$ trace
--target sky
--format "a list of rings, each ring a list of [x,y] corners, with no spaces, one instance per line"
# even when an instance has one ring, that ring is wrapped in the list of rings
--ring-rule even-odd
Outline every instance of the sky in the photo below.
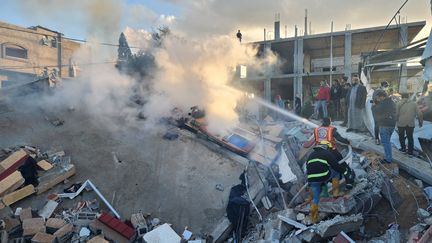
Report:
[[[273,24],[276,12],[280,14],[281,26],[281,37],[285,37],[285,24],[287,28],[287,37],[294,36],[294,25],[298,25],[300,33],[304,28],[304,12],[307,7],[312,28],[312,33],[330,32],[330,22],[334,21],[334,31],[344,30],[348,23],[353,29],[376,26],[385,26],[405,0],[297,0],[159,0],[14,0],[0,0],[0,21],[26,27],[39,25],[62,32],[68,37],[85,39],[99,29],[98,24],[106,25],[113,32],[113,36],[105,35],[108,41],[115,41],[119,33],[127,27],[138,29],[152,30],[162,25],[167,25],[187,37],[203,37],[217,35],[235,35],[238,29],[243,33],[244,41],[258,41],[263,39],[263,28],[268,30],[268,38],[273,38]],[[409,0],[400,15],[401,19],[409,22],[426,20],[428,24],[420,35],[427,36],[431,26],[431,9],[429,0]],[[95,23],[89,23],[96,19]]]

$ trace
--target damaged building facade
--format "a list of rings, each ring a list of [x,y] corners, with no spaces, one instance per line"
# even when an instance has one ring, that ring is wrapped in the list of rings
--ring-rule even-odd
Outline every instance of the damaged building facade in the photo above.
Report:
[[[261,96],[270,101],[277,95],[281,95],[283,100],[293,100],[295,95],[300,95],[303,101],[313,100],[313,95],[319,87],[319,81],[324,80],[331,84],[331,79],[340,79],[347,76],[349,83],[352,75],[359,75],[365,58],[372,53],[380,52],[406,46],[413,41],[426,24],[425,21],[406,23],[395,25],[374,27],[340,31],[329,33],[297,36],[286,38],[280,38],[279,21],[275,21],[275,39],[255,42],[249,44],[256,45],[261,52],[267,49],[277,54],[281,61],[280,67],[261,75],[249,76],[249,70],[243,67],[244,74],[237,80],[237,84]],[[382,81],[387,81],[392,85],[396,86],[401,82],[401,89],[412,93],[416,91],[415,83],[421,76],[422,66],[418,62],[415,66],[403,64],[398,67],[389,67],[374,71],[369,78],[375,87]]]
[[[63,34],[56,31],[45,28],[41,26],[37,26],[26,28],[2,22],[0,22],[0,87],[3,88],[27,83],[38,80],[42,76],[46,76],[55,72],[58,77],[72,77],[76,76],[76,67],[74,66],[73,53],[80,48],[80,44],[76,42],[63,38]]]

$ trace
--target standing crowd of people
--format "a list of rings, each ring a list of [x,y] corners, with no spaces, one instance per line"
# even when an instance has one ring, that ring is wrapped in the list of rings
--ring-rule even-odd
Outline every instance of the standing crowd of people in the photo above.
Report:
[[[396,101],[392,95],[393,91],[388,82],[382,82],[379,88],[376,89],[373,94],[372,114],[374,119],[374,137],[377,145],[383,144],[385,155],[381,163],[392,163],[392,152],[391,137],[396,127],[399,138],[400,146],[400,151],[406,153],[411,156],[414,154],[414,141],[413,137],[414,129],[416,124],[415,120],[417,117],[419,127],[422,127],[423,121],[423,115],[414,99],[410,99],[409,94],[401,94],[401,99]],[[353,76],[351,85],[346,77],[340,80],[334,79],[331,88],[325,80],[321,81],[319,90],[315,98],[315,118],[322,118],[331,117],[335,120],[340,120],[344,122],[340,125],[347,127],[347,132],[367,132],[363,117],[366,115],[366,106],[367,92],[366,88],[360,80],[358,76]]]

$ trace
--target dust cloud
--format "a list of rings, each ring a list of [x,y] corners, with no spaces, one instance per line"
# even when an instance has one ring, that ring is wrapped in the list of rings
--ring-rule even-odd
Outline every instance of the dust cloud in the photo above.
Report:
[[[23,11],[36,10],[32,13],[46,16],[46,11],[40,11],[40,4],[49,5],[50,12],[70,10],[69,16],[76,15],[85,19],[88,40],[74,56],[74,61],[79,68],[80,77],[76,80],[63,82],[63,86],[52,95],[41,100],[58,105],[62,104],[87,110],[97,122],[115,129],[120,125],[142,128],[151,127],[159,121],[161,117],[169,116],[173,108],[180,108],[187,114],[189,107],[197,105],[206,109],[210,131],[221,132],[236,125],[239,120],[235,111],[236,103],[244,94],[230,87],[237,65],[245,65],[252,69],[265,70],[277,64],[278,58],[270,52],[257,58],[257,49],[250,45],[242,45],[233,35],[209,35],[193,38],[181,35],[185,32],[171,27],[171,34],[166,36],[160,46],[154,45],[150,31],[130,28],[122,29],[119,24],[128,5],[118,0],[94,0],[73,2],[40,0],[41,1],[21,1]],[[151,53],[155,58],[156,68],[152,70],[151,76],[142,79],[121,73],[115,66],[117,47],[99,45],[103,42],[117,43],[118,37],[123,30],[132,46],[142,48],[144,52]],[[146,101],[143,106],[135,105],[131,98],[138,93]],[[175,20],[164,15],[156,17],[164,23]],[[145,124],[138,118],[141,113],[146,117]],[[131,16],[127,16],[128,24],[131,20]],[[146,87],[150,82],[151,88]],[[72,21],[65,21],[65,25]],[[141,17],[136,21],[142,21]],[[136,53],[138,49],[132,49]]]

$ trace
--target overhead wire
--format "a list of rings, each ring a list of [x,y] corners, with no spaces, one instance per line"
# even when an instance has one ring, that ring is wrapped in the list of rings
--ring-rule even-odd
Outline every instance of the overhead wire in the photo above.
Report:
[[[119,47],[121,45],[117,44],[104,42],[91,41],[83,39],[74,38],[68,37],[63,36],[63,34],[56,32],[57,33],[62,35],[61,38],[62,39],[78,42],[95,44],[105,46]],[[38,35],[42,36],[53,37],[57,38],[59,36],[53,34],[36,32],[35,30],[28,29],[19,29],[6,26],[0,26],[0,29],[6,29],[20,32]],[[129,46],[129,48],[134,49],[143,49],[144,47],[133,46]],[[61,44],[61,40],[56,40],[59,41]]]
[[[396,12],[390,20],[384,30],[382,31],[380,36],[373,50],[373,53],[375,53],[379,50],[377,49],[382,40],[383,37],[388,28],[395,19],[396,21],[396,16],[399,14],[403,7],[407,4],[409,0],[406,0],[402,5]]]

